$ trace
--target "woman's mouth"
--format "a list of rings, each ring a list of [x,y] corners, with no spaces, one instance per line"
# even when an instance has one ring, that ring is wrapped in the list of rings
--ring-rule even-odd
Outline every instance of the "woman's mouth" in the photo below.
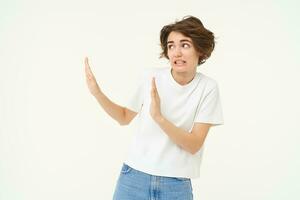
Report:
[[[174,63],[175,65],[179,65],[180,66],[185,64],[187,62],[183,60],[175,60]]]

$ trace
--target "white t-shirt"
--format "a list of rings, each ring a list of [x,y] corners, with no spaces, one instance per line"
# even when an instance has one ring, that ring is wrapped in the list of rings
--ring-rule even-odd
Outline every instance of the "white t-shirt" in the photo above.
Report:
[[[190,133],[195,122],[211,123],[213,126],[223,124],[223,117],[222,110],[218,88],[216,81],[198,71],[192,81],[185,85],[181,85],[174,80],[171,71],[171,67],[167,68],[149,68],[141,77],[140,84],[136,92],[132,97],[126,106],[130,110],[138,112],[137,129],[130,146],[127,158],[125,163],[135,169],[150,174],[160,176],[176,177],[197,178],[200,174],[200,167],[204,146],[196,153],[192,154],[182,148],[171,140],[167,135],[152,118],[150,114],[151,92],[151,80],[154,75],[161,104],[161,112],[164,117],[178,127],[182,128]]]

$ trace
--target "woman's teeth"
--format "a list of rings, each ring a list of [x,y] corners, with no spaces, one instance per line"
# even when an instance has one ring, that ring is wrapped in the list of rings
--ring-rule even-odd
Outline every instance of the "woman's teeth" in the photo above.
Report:
[[[181,65],[185,63],[185,61],[175,61],[175,64]]]

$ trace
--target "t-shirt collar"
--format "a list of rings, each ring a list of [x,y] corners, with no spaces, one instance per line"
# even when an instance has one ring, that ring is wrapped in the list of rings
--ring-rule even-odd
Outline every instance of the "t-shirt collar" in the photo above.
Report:
[[[172,68],[171,67],[167,69],[168,73],[168,76],[171,81],[172,86],[173,86],[180,89],[184,89],[190,87],[196,83],[198,81],[199,77],[199,73],[196,72],[194,78],[188,83],[184,85],[179,84],[174,78],[175,77],[173,77],[171,72]]]

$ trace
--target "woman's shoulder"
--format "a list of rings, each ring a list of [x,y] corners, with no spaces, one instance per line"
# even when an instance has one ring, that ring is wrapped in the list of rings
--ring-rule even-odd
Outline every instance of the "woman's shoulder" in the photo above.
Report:
[[[197,73],[200,77],[200,82],[202,82],[202,84],[205,84],[206,88],[211,89],[217,88],[218,86],[218,85],[217,81],[213,78],[201,72],[197,72]]]

